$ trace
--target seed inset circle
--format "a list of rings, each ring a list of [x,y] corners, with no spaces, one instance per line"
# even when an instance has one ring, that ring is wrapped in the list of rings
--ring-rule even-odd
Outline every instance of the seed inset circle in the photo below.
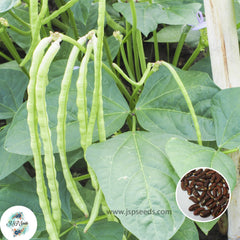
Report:
[[[209,168],[198,168],[190,171],[182,177],[179,183],[177,188],[176,195],[177,202],[179,207],[186,216],[195,221],[211,221],[223,214],[227,208],[229,203],[230,197],[230,191],[229,186],[225,178],[217,171],[213,169]]]

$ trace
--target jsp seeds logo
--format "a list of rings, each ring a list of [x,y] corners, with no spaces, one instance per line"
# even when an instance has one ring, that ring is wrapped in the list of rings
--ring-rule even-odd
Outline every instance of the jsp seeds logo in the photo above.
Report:
[[[1,230],[4,236],[9,240],[27,240],[31,239],[36,231],[37,227],[37,220],[33,212],[29,209],[23,206],[15,206],[6,210],[3,215],[2,215],[0,224]]]

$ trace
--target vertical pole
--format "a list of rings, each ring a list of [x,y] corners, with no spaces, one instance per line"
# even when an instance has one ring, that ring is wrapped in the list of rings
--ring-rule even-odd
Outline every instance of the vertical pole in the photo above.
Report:
[[[240,87],[240,70],[239,72],[240,64],[239,49],[234,10],[234,5],[233,0],[204,0],[204,3],[207,25],[209,46],[213,78],[216,85],[223,89],[233,87]],[[240,186],[239,163],[240,156],[239,151],[230,155],[235,163],[237,171],[236,173],[237,177],[237,183],[232,195],[231,201],[228,210],[228,240],[235,240],[240,239],[240,223],[239,219],[240,213]]]

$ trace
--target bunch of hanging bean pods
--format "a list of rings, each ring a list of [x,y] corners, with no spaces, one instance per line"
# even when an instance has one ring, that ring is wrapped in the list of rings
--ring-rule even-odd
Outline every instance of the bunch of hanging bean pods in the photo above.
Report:
[[[181,186],[182,190],[187,191],[189,198],[194,204],[190,206],[188,210],[193,212],[194,215],[198,215],[204,218],[208,217],[211,215],[215,218],[221,215],[225,210],[228,204],[230,195],[229,192],[229,188],[227,183],[223,177],[217,172],[213,170],[208,168],[204,169],[200,168],[201,169],[193,170],[186,174],[181,180]]]

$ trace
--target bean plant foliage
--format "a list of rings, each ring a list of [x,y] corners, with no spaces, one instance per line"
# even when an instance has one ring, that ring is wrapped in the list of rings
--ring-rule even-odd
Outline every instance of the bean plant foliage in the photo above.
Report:
[[[240,88],[221,90],[212,82],[210,70],[204,66],[210,65],[206,28],[199,27],[199,10],[204,11],[203,1],[199,0],[144,0],[140,1],[82,0],[41,0],[2,0],[0,4],[0,167],[0,217],[10,206],[21,205],[30,208],[37,217],[38,227],[33,239],[90,240],[160,240],[195,240],[199,238],[196,224],[207,235],[217,221],[206,223],[194,222],[184,216],[177,205],[175,195],[178,180],[189,170],[196,167],[211,167],[222,173],[228,181],[232,192],[236,183],[236,168],[228,153],[238,151],[240,144],[239,110],[240,106]],[[186,58],[180,61],[180,56],[184,49],[191,49]],[[235,1],[235,7],[239,9],[239,1]],[[0,239],[4,239],[0,232]]]

